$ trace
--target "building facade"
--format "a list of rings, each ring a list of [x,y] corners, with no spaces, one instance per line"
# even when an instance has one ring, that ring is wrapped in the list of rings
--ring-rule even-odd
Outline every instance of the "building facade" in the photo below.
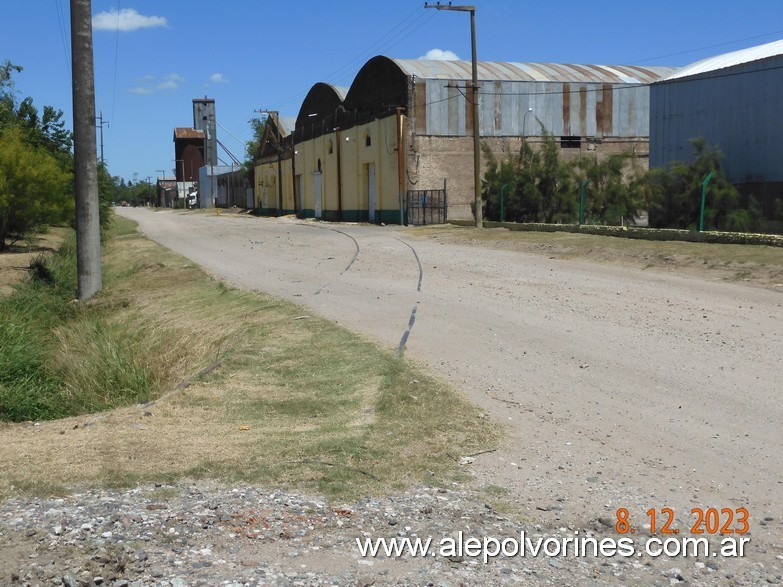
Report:
[[[783,201],[783,152],[776,140],[783,132],[783,77],[780,72],[783,67],[783,40],[714,57],[692,64],[651,86],[650,105],[650,166],[663,167],[675,161],[688,161],[692,154],[690,139],[701,137],[724,154],[723,164],[726,175],[745,197],[754,196],[762,206],[766,219],[775,216],[776,201]]]
[[[478,125],[481,138],[499,158],[518,151],[523,140],[537,141],[545,134],[554,135],[566,155],[631,151],[647,166],[649,123],[649,84],[675,72],[673,68],[478,62],[479,120],[474,121],[470,61],[399,60],[378,55],[364,64],[347,91],[323,83],[315,84],[305,99],[288,140],[290,156],[284,165],[290,177],[281,170],[282,200],[294,203],[294,211],[307,217],[353,221],[405,223],[408,195],[414,191],[441,190],[447,181],[449,218],[472,219],[473,185],[473,128]]]

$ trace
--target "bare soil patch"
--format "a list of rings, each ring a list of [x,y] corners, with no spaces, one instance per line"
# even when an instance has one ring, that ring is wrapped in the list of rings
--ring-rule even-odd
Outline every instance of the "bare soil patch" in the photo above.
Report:
[[[0,296],[9,294],[12,290],[14,285],[26,277],[30,263],[36,256],[54,251],[65,239],[72,230],[62,227],[53,227],[45,234],[35,237],[31,237],[30,243],[17,243],[8,250],[0,255]]]

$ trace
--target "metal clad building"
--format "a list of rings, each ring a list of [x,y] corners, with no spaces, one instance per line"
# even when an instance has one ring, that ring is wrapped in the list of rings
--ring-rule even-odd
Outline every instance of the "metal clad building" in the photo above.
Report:
[[[588,152],[597,156],[631,150],[646,166],[648,151],[649,119],[649,83],[676,72],[675,68],[503,62],[478,62],[479,120],[473,121],[472,63],[465,61],[404,60],[377,55],[363,65],[346,93],[324,83],[315,84],[304,101],[291,134],[288,161],[277,171],[257,163],[257,178],[266,171],[266,183],[276,181],[282,202],[292,202],[298,214],[327,219],[391,222],[402,222],[409,192],[447,191],[442,214],[454,219],[472,219],[473,185],[473,129],[477,124],[483,141],[500,159],[519,151],[524,138],[540,143],[542,134],[554,135],[568,158]],[[287,210],[287,205],[277,205],[279,211]]]
[[[713,57],[693,64],[654,84],[651,89],[650,166],[662,167],[671,162],[689,160],[693,152],[688,139],[702,137],[725,154],[724,169],[729,179],[745,194],[752,194],[761,201],[766,215],[770,217],[775,198],[783,194],[783,152],[778,141],[783,132],[783,40]]]
[[[519,150],[522,138],[537,142],[544,133],[552,135],[559,141],[566,158],[591,153],[597,156],[622,151],[633,152],[645,167],[647,163],[649,127],[649,84],[674,73],[677,68],[506,62],[478,62],[479,102],[479,131],[483,141],[501,159]],[[449,180],[449,217],[467,219],[472,217],[472,143],[469,138],[473,132],[471,63],[466,61],[401,60],[376,57],[369,61],[357,76],[355,83],[361,88],[371,85],[361,77],[378,77],[392,62],[409,81],[411,99],[404,104],[412,131],[409,141],[415,156],[408,158],[407,176],[415,185],[431,189]],[[352,85],[349,97],[355,92]]]
[[[559,136],[602,137],[647,137],[649,133],[649,84],[673,72],[675,68],[523,63],[499,62],[480,62],[478,66],[480,118],[480,134],[485,137],[518,136],[536,136],[541,134],[541,124],[548,133]],[[471,136],[469,91],[471,72],[471,62],[456,61],[392,60],[422,88],[417,90],[426,110],[416,112],[426,120],[418,123],[425,134],[435,136]]]
[[[194,128],[203,132],[205,137],[204,147],[205,145],[204,162],[205,165],[218,165],[218,159],[216,129],[216,121],[215,100],[206,97],[202,99],[193,99]]]

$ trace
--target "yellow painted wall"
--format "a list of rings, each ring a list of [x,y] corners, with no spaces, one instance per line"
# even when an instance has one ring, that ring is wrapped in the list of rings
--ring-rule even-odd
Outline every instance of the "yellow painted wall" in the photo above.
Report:
[[[277,161],[260,164],[255,166],[255,208],[266,214],[274,213],[278,207],[278,166]],[[293,188],[291,172],[291,160],[281,160],[282,202],[282,212],[289,213],[294,212]]]
[[[321,209],[327,211],[337,211],[338,207],[337,138],[336,133],[330,133],[296,145],[296,174],[302,177],[302,205],[308,216],[312,216],[315,209],[316,191],[316,176],[320,171],[321,191]]]
[[[342,201],[343,216],[345,220],[366,220],[369,203],[368,174],[370,164],[374,165],[376,182],[376,222],[395,212],[399,213],[398,194],[398,170],[396,116],[391,116],[339,132],[333,132],[296,145],[296,173],[302,175],[303,197],[302,204],[306,215],[312,216],[315,208],[315,181],[314,176],[318,169],[318,160],[321,160],[322,206],[324,218],[337,218],[339,213],[337,170],[338,147],[341,161]],[[366,144],[369,135],[370,145]]]

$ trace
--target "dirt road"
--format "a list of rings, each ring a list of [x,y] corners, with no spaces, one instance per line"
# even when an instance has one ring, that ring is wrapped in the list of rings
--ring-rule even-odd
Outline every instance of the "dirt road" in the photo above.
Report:
[[[688,531],[695,521],[691,508],[748,508],[754,542],[771,557],[783,554],[781,516],[783,497],[783,402],[780,392],[783,345],[783,295],[776,291],[604,264],[550,259],[545,256],[445,244],[406,229],[183,213],[122,209],[121,214],[137,221],[149,237],[182,254],[239,287],[268,292],[296,302],[397,350],[408,331],[405,356],[421,361],[462,390],[491,417],[509,428],[509,442],[498,450],[478,456],[469,469],[484,482],[505,487],[524,515],[551,527],[581,527],[600,518],[614,520],[617,508],[628,508],[632,524],[645,525],[649,508],[672,508],[676,526]]]

